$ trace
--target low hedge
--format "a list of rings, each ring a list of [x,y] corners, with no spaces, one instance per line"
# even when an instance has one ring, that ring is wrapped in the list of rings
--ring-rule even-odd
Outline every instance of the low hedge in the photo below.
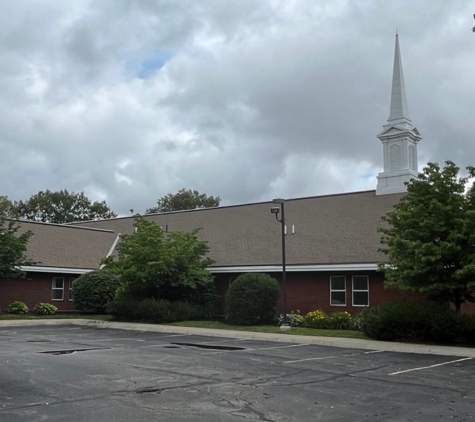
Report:
[[[446,344],[475,345],[475,315],[467,314],[457,314],[446,306],[428,303],[412,303],[405,301],[392,301],[361,311],[359,321],[361,329],[367,336],[378,340],[393,341],[412,341],[429,342]]]
[[[170,302],[166,300],[145,299],[141,301],[124,299],[111,301],[107,307],[107,313],[111,314],[116,320],[123,321],[136,321],[152,323],[165,323],[189,320],[206,319],[208,315],[208,309],[204,306],[197,305],[184,302]]]

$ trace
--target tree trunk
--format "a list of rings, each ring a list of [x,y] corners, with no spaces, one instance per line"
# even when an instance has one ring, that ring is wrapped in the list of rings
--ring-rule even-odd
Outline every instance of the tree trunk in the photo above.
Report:
[[[461,312],[461,307],[462,301],[458,300],[454,302],[455,308],[455,312],[458,314],[462,313]]]

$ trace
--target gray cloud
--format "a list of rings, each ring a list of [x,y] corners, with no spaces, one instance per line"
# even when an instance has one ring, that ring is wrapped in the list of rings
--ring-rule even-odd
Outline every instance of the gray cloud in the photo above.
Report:
[[[42,2],[38,4],[1,0],[0,29],[0,194],[22,200],[41,189],[66,189],[85,192],[94,199],[106,199],[114,210],[127,215],[130,208],[140,212],[153,205],[158,197],[185,187],[220,196],[226,204],[265,200],[276,196],[295,197],[375,188],[383,150],[376,136],[388,117],[395,27],[399,29],[410,114],[424,138],[420,145],[420,162],[453,160],[462,167],[474,163],[475,97],[473,78],[473,11],[468,2],[424,1],[420,2],[330,1],[313,2],[242,1],[112,1]]]

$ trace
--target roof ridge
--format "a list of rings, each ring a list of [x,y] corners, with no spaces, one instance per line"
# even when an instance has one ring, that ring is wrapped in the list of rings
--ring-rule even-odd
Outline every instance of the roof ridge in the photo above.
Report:
[[[4,220],[11,221],[15,221],[21,224],[34,224],[48,226],[52,226],[66,228],[70,228],[95,231],[103,232],[107,232],[114,233],[114,230],[97,228],[81,226],[72,225],[65,223],[54,223],[34,221],[29,220],[13,219],[6,219]],[[86,222],[98,221],[100,220],[90,220],[92,221],[88,221]]]
[[[160,215],[168,215],[173,214],[195,212],[219,209],[232,208],[255,205],[266,204],[273,204],[272,200],[265,201],[261,201],[239,204],[227,205],[215,207],[203,208],[198,208],[187,210],[182,210],[165,212],[145,214],[135,214],[130,216],[116,217],[97,220],[82,221],[67,223],[64,224],[71,226],[93,222],[113,221],[133,218],[138,215],[139,216],[144,217]],[[376,192],[375,188],[370,190],[332,194],[317,195],[311,196],[285,199],[286,202],[303,200],[317,198],[321,198],[337,196],[343,196]]]

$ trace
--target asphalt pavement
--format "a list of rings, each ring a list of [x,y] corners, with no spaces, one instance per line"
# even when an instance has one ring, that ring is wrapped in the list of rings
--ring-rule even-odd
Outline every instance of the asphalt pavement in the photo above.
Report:
[[[257,338],[254,333],[243,332],[230,336],[225,333],[179,332],[181,327],[166,327],[170,332],[149,329],[145,324],[112,329],[110,324],[65,325],[48,322],[43,325],[15,325],[10,322],[0,326],[0,421],[115,421],[195,421],[199,422],[257,420],[266,421],[473,421],[475,412],[475,360],[471,349],[457,348],[466,352],[456,355],[391,351],[367,347],[358,348],[355,341],[346,348],[343,343],[334,346],[292,340],[297,336],[279,335],[283,339]]]

